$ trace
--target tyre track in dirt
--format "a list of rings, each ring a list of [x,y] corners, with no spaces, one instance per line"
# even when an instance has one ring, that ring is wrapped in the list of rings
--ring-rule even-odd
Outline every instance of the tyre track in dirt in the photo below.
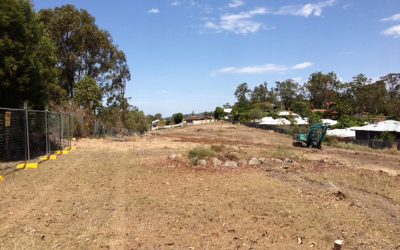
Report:
[[[13,198],[11,202],[7,199],[3,197],[0,198],[3,202],[1,211],[8,211],[7,216],[1,219],[0,230],[3,233],[0,247],[8,248],[15,237],[26,238],[28,244],[33,243],[24,247],[30,248],[35,246],[36,239],[28,239],[32,237],[42,237],[42,232],[37,228],[38,224],[31,222],[33,217],[37,219],[43,217],[51,212],[55,203],[61,199],[57,199],[57,190],[65,185],[65,176],[70,176],[71,169],[62,166],[67,164],[67,156],[61,156],[58,161],[52,161],[44,163],[37,169],[29,169],[18,172],[8,176],[4,189],[5,193],[13,193]],[[14,208],[14,210],[9,209]]]

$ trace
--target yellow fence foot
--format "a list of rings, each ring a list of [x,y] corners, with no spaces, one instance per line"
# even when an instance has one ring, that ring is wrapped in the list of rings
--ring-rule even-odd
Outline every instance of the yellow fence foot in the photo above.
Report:
[[[69,151],[68,150],[64,150],[63,149],[62,154],[69,154]]]
[[[39,166],[39,164],[37,163],[27,163],[25,167],[28,169],[37,169]]]
[[[0,175],[0,181],[1,183],[4,179],[4,177]]]
[[[45,161],[49,159],[49,156],[43,156],[39,158],[39,161]]]
[[[25,163],[20,163],[22,164],[18,164],[16,168],[18,169],[22,169],[25,168]]]
[[[49,159],[52,160],[56,160],[57,159],[57,155],[55,153],[54,155],[50,155]]]

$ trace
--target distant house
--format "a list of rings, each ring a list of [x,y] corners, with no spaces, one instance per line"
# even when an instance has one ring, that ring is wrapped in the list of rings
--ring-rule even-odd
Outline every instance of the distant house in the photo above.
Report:
[[[343,129],[338,129],[328,130],[327,133],[328,136],[343,138],[355,139],[355,133],[356,135],[355,131],[350,128],[345,128]]]
[[[322,123],[329,125],[327,126],[332,126],[337,125],[338,121],[337,120],[327,119],[321,119]]]
[[[385,121],[379,122],[375,124],[371,124],[364,126],[360,127],[356,127],[350,128],[355,131],[355,134],[356,140],[368,140],[366,141],[372,140],[380,136],[383,132],[388,132],[393,135],[396,140],[400,142],[400,123],[399,121],[391,120],[387,120]]]
[[[187,117],[186,120],[187,125],[196,125],[210,123],[215,122],[215,121],[214,117],[208,116],[198,117],[200,116],[189,116],[191,117]]]
[[[151,130],[156,130],[158,127],[158,123],[159,125],[160,120],[157,119],[157,120],[152,121],[151,124]]]
[[[231,118],[232,114],[231,114],[232,112],[232,108],[225,108],[223,109],[224,111],[224,119],[227,120]]]

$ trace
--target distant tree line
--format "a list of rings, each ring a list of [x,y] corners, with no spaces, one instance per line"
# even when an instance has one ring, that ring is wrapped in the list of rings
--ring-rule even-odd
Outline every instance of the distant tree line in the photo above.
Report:
[[[76,8],[72,5],[66,5],[52,9],[45,9],[36,13],[30,0],[1,0],[0,5],[0,106],[7,107],[21,107],[26,100],[31,108],[42,109],[48,104],[52,110],[83,112],[91,123],[99,119],[113,126],[124,128],[132,128],[139,133],[148,128],[146,116],[136,108],[131,106],[125,94],[126,84],[130,79],[131,75],[124,52],[118,49],[108,32],[99,28],[95,22],[95,18],[85,10]]]
[[[247,121],[261,118],[265,116],[277,117],[277,110],[290,110],[304,117],[310,117],[310,123],[316,122],[321,118],[333,117],[340,120],[340,126],[351,126],[363,124],[364,120],[378,117],[384,117],[390,119],[400,119],[400,73],[392,73],[382,77],[375,81],[368,78],[363,74],[356,75],[351,81],[345,82],[340,81],[334,72],[325,73],[321,72],[315,72],[309,76],[308,81],[302,85],[291,79],[276,82],[274,87],[269,88],[266,82],[254,87],[254,89],[250,89],[247,83],[242,83],[236,87],[235,94],[237,101],[233,106],[232,116],[234,120]],[[216,111],[221,112],[218,106]]]

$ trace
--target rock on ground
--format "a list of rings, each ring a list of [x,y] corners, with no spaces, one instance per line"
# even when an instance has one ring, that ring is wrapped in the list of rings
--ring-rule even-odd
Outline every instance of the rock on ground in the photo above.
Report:
[[[248,164],[251,165],[255,166],[256,165],[260,165],[261,164],[261,160],[260,162],[257,158],[251,158],[253,159],[249,160]]]
[[[212,160],[214,167],[216,167],[221,165],[224,163],[222,161],[215,157],[213,157]]]
[[[197,165],[203,166],[207,165],[207,161],[203,159],[202,160],[198,160],[197,163]]]
[[[226,161],[224,165],[222,166],[227,167],[235,168],[239,166],[238,165],[237,162],[233,161]]]

